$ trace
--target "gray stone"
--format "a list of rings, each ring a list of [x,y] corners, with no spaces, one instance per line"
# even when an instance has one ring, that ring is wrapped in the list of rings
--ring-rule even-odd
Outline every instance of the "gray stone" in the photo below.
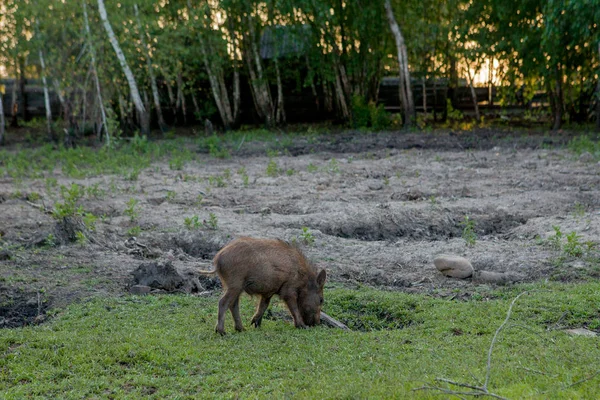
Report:
[[[504,284],[518,282],[524,280],[524,276],[517,273],[511,272],[497,272],[481,270],[473,272],[473,283],[481,283]]]
[[[143,285],[135,285],[131,287],[130,287],[129,291],[131,294],[138,295],[145,295],[151,292],[151,287]]]
[[[578,336],[595,337],[599,335],[597,333],[584,328],[578,328],[574,329],[566,329],[565,332],[572,335]]]
[[[434,260],[434,265],[440,272],[446,276],[450,277],[463,279],[472,276],[474,271],[472,266],[470,262],[466,258],[458,256],[448,255],[438,255]]]
[[[368,183],[368,188],[375,191],[383,189],[384,185],[383,182],[379,181],[372,181]]]
[[[579,161],[586,163],[594,161],[595,158],[594,157],[591,153],[587,152],[583,152],[579,157]]]

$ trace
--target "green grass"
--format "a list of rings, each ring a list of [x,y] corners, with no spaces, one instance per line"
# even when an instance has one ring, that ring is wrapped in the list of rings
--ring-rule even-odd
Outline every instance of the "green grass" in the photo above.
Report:
[[[62,398],[322,398],[440,398],[431,392],[411,391],[439,377],[480,385],[485,377],[487,353],[494,332],[504,319],[512,298],[522,290],[532,290],[515,304],[511,319],[499,336],[494,349],[489,390],[509,398],[595,398],[600,375],[575,385],[571,385],[598,372],[600,349],[597,338],[573,337],[552,328],[556,325],[600,327],[598,301],[600,286],[594,282],[577,285],[537,285],[489,292],[478,301],[456,301],[366,289],[355,290],[327,288],[324,310],[351,325],[362,320],[379,321],[379,325],[348,332],[324,327],[298,331],[281,319],[266,319],[259,330],[248,327],[254,301],[244,296],[241,303],[242,315],[248,330],[221,337],[213,333],[217,299],[175,295],[98,299],[72,306],[61,312],[49,323],[35,327],[0,331],[0,398],[17,399],[29,397]],[[226,329],[233,333],[232,321],[228,314]],[[278,305],[271,315],[278,315],[284,312]]]

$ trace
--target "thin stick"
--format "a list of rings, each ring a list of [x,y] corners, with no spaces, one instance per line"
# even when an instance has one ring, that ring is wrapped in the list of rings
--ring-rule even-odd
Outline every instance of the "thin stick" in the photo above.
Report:
[[[487,388],[489,381],[491,373],[491,360],[493,348],[497,338],[500,332],[508,322],[512,312],[512,309],[517,300],[523,295],[528,292],[525,291],[516,296],[511,303],[507,312],[506,318],[496,331],[493,337],[490,347],[488,351],[488,355],[486,371],[486,376],[484,384],[482,387],[485,392],[487,392]]]

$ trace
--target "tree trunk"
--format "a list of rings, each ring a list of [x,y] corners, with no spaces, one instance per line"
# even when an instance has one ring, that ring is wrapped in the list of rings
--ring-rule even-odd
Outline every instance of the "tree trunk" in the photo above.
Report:
[[[21,57],[19,64],[20,75],[19,78],[19,109],[21,112],[21,117],[23,121],[29,121],[28,98],[26,91],[26,85],[25,70],[27,65],[27,61],[25,57]]]
[[[596,94],[596,127],[599,132],[600,130],[600,76],[599,76],[597,81]],[[600,40],[598,43],[598,54],[600,60]]]
[[[17,92],[18,94],[17,88],[19,80],[17,76],[15,76],[15,80],[14,80],[12,89],[11,106],[10,108],[11,112],[11,127],[18,127],[18,101]]]
[[[473,82],[473,78],[471,74],[468,64],[465,68],[466,73],[473,103],[476,121],[480,123],[481,117],[476,92],[474,88]]]
[[[134,4],[134,10],[137,22],[140,39],[143,48],[150,80],[154,103],[156,110],[159,127],[162,133],[164,133],[167,127],[164,120],[160,103],[160,99],[155,75],[150,54],[150,49],[145,39],[145,33],[142,26],[141,21],[139,17],[139,12],[137,4]]]
[[[39,54],[41,69],[41,73],[43,85],[44,99],[45,108],[46,112],[47,126],[47,133],[50,141],[54,141],[56,139],[52,129],[52,113],[50,103],[50,99],[47,81],[46,74],[45,64],[42,50],[40,48]]]
[[[278,60],[276,57],[274,61],[275,65],[277,85],[277,105],[276,122],[279,124],[286,124],[286,116],[284,106],[284,102],[282,82],[281,77]]]
[[[342,86],[340,77],[338,73],[336,73],[335,87],[339,106],[343,119],[348,120],[350,117],[350,112],[348,106]]]
[[[110,134],[104,105],[101,90],[100,83],[96,67],[95,50],[92,43],[91,36],[91,32],[89,26],[89,21],[87,11],[86,0],[82,1],[87,41],[90,48],[91,60],[91,66],[94,77],[99,106],[102,120],[102,124],[104,128],[105,134],[105,142],[106,146],[110,146]],[[102,139],[101,138],[101,130],[99,130],[98,140]]]
[[[250,82],[254,89],[256,101],[258,101],[258,108],[260,108],[262,116],[265,120],[266,126],[272,126],[274,117],[274,108],[268,83],[263,73],[262,62],[258,50],[256,40],[256,35],[254,30],[253,23],[249,14],[246,18],[250,34],[248,38],[250,46],[248,51],[246,51],[246,58],[251,78],[251,82]]]
[[[99,13],[110,42],[115,52],[121,67],[126,77],[129,86],[132,99],[140,117],[141,121],[145,120],[145,115],[147,112],[144,106],[133,74],[120,47],[109,21],[103,0],[97,0],[98,4]],[[142,134],[149,134],[149,127],[142,127]]]
[[[396,43],[399,64],[400,96],[404,110],[404,126],[407,128],[412,126],[415,111],[410,79],[410,73],[408,67],[408,59],[405,41],[394,15],[390,0],[385,0],[386,15]]]
[[[425,77],[423,77],[422,80],[422,85],[423,107],[423,111],[425,115],[426,118],[427,116],[428,111],[427,108],[427,101],[426,82]]]
[[[553,130],[557,130],[561,128],[562,123],[563,111],[563,104],[562,81],[562,70],[560,66],[556,66],[556,88],[553,94],[554,96],[554,113]]]
[[[0,90],[0,146],[4,145],[5,125],[4,109],[2,93]]]
[[[184,119],[184,123],[188,122],[187,121],[187,110],[185,97],[183,89],[183,85],[182,74],[180,70],[177,75],[177,107],[181,107]]]

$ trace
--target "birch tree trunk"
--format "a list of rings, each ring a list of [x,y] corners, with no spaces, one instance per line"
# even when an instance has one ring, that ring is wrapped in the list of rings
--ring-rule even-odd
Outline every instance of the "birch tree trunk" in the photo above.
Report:
[[[11,109],[11,127],[18,127],[18,99],[17,94],[18,77],[15,77],[15,79],[13,83],[12,91],[11,104],[10,111]],[[15,64],[17,67],[17,63],[15,59]]]
[[[467,77],[473,103],[475,115],[477,122],[481,121],[480,109],[479,109],[477,96],[474,88],[473,79],[470,69],[467,62],[465,69]],[[465,62],[466,64],[466,59]]]
[[[99,13],[110,42],[115,52],[121,67],[126,77],[129,86],[132,99],[140,117],[140,121],[142,122],[146,121],[145,115],[147,112],[143,104],[136,81],[117,40],[109,21],[103,0],[97,0],[98,4]],[[141,125],[142,134],[149,134],[149,126],[145,126]]]
[[[275,65],[277,85],[277,105],[276,120],[277,124],[286,124],[286,116],[284,106],[284,101],[282,83],[278,60],[279,59],[275,58]]]
[[[3,102],[2,92],[0,90],[0,146],[4,145],[5,125],[4,107]]]
[[[556,66],[556,88],[553,93],[554,99],[554,113],[553,130],[557,130],[561,128],[562,124],[563,110],[563,103],[562,80],[562,70],[561,66]]]
[[[105,133],[105,142],[106,146],[110,146],[110,136],[109,127],[107,121],[106,113],[103,101],[99,79],[96,67],[95,50],[91,38],[91,32],[89,26],[89,21],[87,11],[86,0],[82,1],[86,33],[86,37],[88,44],[90,48],[91,60],[91,66],[94,77],[99,106],[101,115],[102,123]],[[101,135],[101,131],[100,130],[98,135]],[[102,138],[99,136],[98,141]]]
[[[596,90],[596,127],[599,132],[600,130],[600,75],[598,78]],[[599,39],[598,46],[598,54],[600,60],[600,41]]]
[[[40,48],[39,55],[41,67],[41,73],[43,85],[44,99],[45,108],[46,112],[47,124],[47,131],[49,138],[51,141],[55,140],[54,134],[52,130],[52,116],[48,86],[47,82],[45,64],[43,54],[43,52]]]
[[[186,102],[183,89],[183,82],[181,70],[180,70],[177,75],[177,106],[181,107],[184,119],[184,123],[188,122],[187,121],[187,111]]]
[[[410,79],[410,73],[408,67],[408,59],[405,41],[394,15],[390,0],[385,0],[384,4],[388,21],[396,43],[399,64],[400,96],[404,111],[404,127],[410,127],[413,123],[413,118],[415,110]]]
[[[249,14],[246,18],[250,34],[248,39],[250,43],[249,48],[246,52],[246,59],[250,74],[251,80],[251,85],[254,91],[256,101],[258,102],[257,107],[257,111],[260,109],[259,115],[262,114],[262,118],[265,119],[265,123],[269,126],[273,125],[274,113],[274,109],[269,87],[263,72],[261,59],[258,50],[256,42],[256,37],[252,21]]]
[[[137,4],[134,4],[134,9],[137,22],[140,39],[143,48],[145,52],[146,63],[150,80],[154,103],[155,108],[157,113],[158,123],[162,133],[164,133],[166,129],[166,125],[163,117],[158,90],[156,79],[153,68],[150,53],[150,49],[145,39],[145,33],[143,29],[139,15],[139,12]]]

